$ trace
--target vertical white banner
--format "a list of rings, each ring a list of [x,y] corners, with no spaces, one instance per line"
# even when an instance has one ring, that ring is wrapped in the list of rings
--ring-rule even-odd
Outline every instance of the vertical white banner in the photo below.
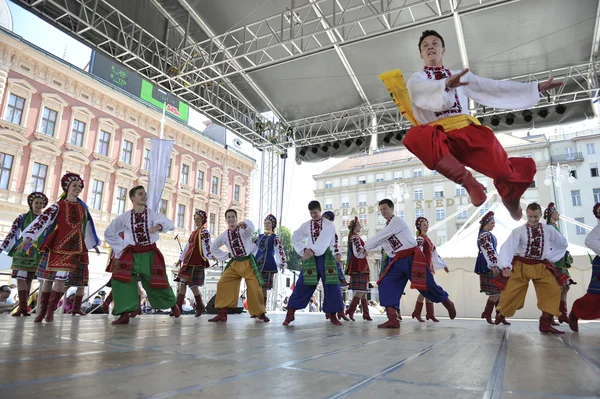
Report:
[[[159,212],[159,204],[165,185],[169,168],[169,164],[174,142],[173,140],[153,139],[151,141],[151,146],[149,164],[148,186],[147,189],[148,197],[147,206],[154,211]]]

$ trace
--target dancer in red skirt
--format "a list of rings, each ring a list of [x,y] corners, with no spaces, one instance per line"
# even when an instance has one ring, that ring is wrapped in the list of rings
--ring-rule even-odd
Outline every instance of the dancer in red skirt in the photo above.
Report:
[[[359,234],[362,228],[357,216],[348,225],[349,234],[348,238],[347,265],[346,274],[350,275],[350,284],[349,288],[354,294],[346,315],[353,321],[355,311],[360,301],[364,320],[373,321],[369,313],[367,299],[366,295],[369,293],[370,271],[367,259],[367,253],[364,247],[364,242]]]
[[[199,317],[204,313],[205,307],[199,287],[204,286],[205,278],[205,268],[211,267],[208,260],[216,260],[211,251],[212,244],[209,231],[204,227],[207,221],[207,215],[205,211],[197,210],[194,215],[194,222],[196,226],[196,230],[192,233],[180,258],[176,266],[181,266],[178,276],[181,281],[177,298],[177,304],[181,309],[182,307],[188,285],[194,294],[196,302],[196,312],[195,317]]]
[[[434,30],[425,30],[419,40],[418,48],[425,65],[423,70],[414,74],[405,85],[398,71],[388,72],[380,76],[392,94],[403,115],[415,125],[402,140],[405,147],[422,161],[425,166],[438,172],[450,180],[461,185],[467,190],[474,205],[479,207],[486,199],[484,188],[465,167],[469,167],[493,179],[503,202],[515,220],[520,220],[523,214],[518,200],[532,182],[536,171],[535,161],[528,158],[509,158],[492,130],[484,126],[475,118],[469,115],[468,102],[469,97],[482,105],[507,109],[529,108],[539,102],[539,93],[562,85],[551,79],[543,83],[522,83],[511,81],[500,81],[479,77],[466,69],[452,71],[444,67],[443,56],[446,50],[443,37]],[[385,77],[395,74],[391,79]]]
[[[89,261],[88,254],[88,248],[94,248],[99,254],[98,246],[101,242],[97,236],[92,218],[85,203],[78,197],[84,186],[84,181],[78,174],[68,173],[61,178],[61,186],[64,192],[59,201],[47,209],[28,226],[23,234],[24,239],[19,249],[27,250],[43,233],[47,232],[40,247],[42,252],[46,252],[43,256],[37,274],[39,279],[44,280],[41,291],[40,300],[40,311],[34,322],[41,322],[45,316],[46,322],[52,322],[58,302],[65,292],[65,281],[67,286],[77,287],[72,315],[85,315],[81,308],[85,285],[87,286],[89,273],[88,268]]]
[[[443,259],[438,254],[435,246],[427,235],[429,224],[427,219],[423,217],[418,217],[415,223],[415,226],[417,230],[417,244],[425,256],[429,265],[432,265],[431,271],[435,274],[435,269],[443,269],[447,274],[449,271],[447,265]],[[419,294],[412,314],[412,318],[416,318],[419,322],[424,322],[421,317],[421,314],[424,301],[426,305],[426,320],[430,320],[434,322],[439,322],[439,320],[435,317],[434,304],[431,300],[427,299],[421,294]]]
[[[586,294],[574,302],[569,317],[569,325],[572,331],[579,332],[578,319],[591,320],[600,319],[600,203],[596,203],[593,209],[593,213],[599,222],[588,235],[585,241],[585,245],[593,251],[596,255],[592,263],[592,274],[589,286]]]

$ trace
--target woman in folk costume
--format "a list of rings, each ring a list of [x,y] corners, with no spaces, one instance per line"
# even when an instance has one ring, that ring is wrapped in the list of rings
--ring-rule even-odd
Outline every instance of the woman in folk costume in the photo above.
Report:
[[[336,262],[337,271],[340,283],[340,287],[347,287],[348,283],[345,277],[341,262]],[[334,222],[335,218],[335,214],[331,211],[327,211],[322,214],[323,218],[328,220]],[[339,238],[336,232],[335,234],[334,255],[340,255],[339,248]],[[345,309],[337,313],[337,317],[346,321],[350,320],[346,315]],[[342,289],[342,302],[344,305],[343,291]],[[326,313],[326,319],[329,319],[329,314]]]
[[[45,231],[47,232],[40,246],[40,250],[46,253],[41,262],[37,272],[38,278],[44,281],[40,298],[40,311],[34,322],[41,322],[45,316],[46,322],[52,322],[57,305],[65,290],[65,280],[67,286],[78,287],[76,293],[72,315],[86,315],[81,309],[84,289],[88,282],[88,248],[94,248],[99,253],[98,247],[100,241],[96,233],[92,218],[85,203],[78,198],[84,186],[84,181],[78,174],[68,173],[61,178],[61,186],[64,192],[58,202],[48,208],[29,225],[23,235],[24,239],[19,248],[27,250]]]
[[[439,255],[434,245],[427,235],[429,224],[427,219],[423,217],[418,217],[415,223],[417,231],[417,236],[416,238],[417,244],[425,256],[428,265],[433,274],[435,274],[435,269],[444,269],[448,274],[449,272],[447,265]],[[421,317],[424,300],[426,304],[426,320],[430,320],[434,322],[439,322],[439,320],[435,318],[434,307],[434,303],[419,293],[412,316],[412,318],[416,318],[420,322],[424,322]],[[440,292],[445,292],[441,287],[437,286]]]
[[[33,244],[27,252],[21,251],[18,248],[22,241],[21,232],[32,223],[35,218],[40,215],[48,203],[48,198],[42,192],[33,192],[27,197],[27,201],[29,208],[28,212],[20,215],[15,219],[9,232],[0,246],[0,252],[5,251],[13,258],[11,267],[12,271],[12,278],[17,279],[17,285],[19,296],[19,306],[17,311],[11,316],[30,316],[27,305],[32,281],[35,277],[41,258],[41,252],[38,250],[41,243],[41,237]]]
[[[480,227],[477,242],[479,252],[476,262],[474,272],[479,275],[480,281],[480,292],[485,293],[488,297],[487,303],[481,318],[486,320],[488,324],[496,324],[492,320],[492,312],[497,305],[500,297],[501,291],[497,286],[492,283],[494,279],[500,272],[498,265],[497,240],[495,236],[491,233],[495,226],[494,212],[490,211],[484,215],[480,221]],[[502,323],[506,325],[511,325],[506,319],[502,319]]]
[[[587,236],[584,244],[596,254],[592,262],[592,273],[590,282],[586,294],[574,302],[569,317],[569,326],[573,332],[579,332],[578,319],[591,320],[600,319],[600,203],[596,203],[593,209],[594,218],[598,219],[598,223]]]
[[[567,304],[567,295],[571,285],[576,284],[570,277],[569,269],[573,263],[573,259],[568,250],[564,256],[565,257],[554,263],[555,268],[560,272],[568,276],[569,278],[568,284],[563,287],[561,293],[560,309],[561,315],[557,318],[560,323],[556,323],[553,318],[553,325],[558,325],[561,323],[569,323]],[[559,232],[561,232],[557,222],[560,220],[560,215],[554,203],[552,201],[545,210],[543,215],[547,224],[552,226]]]
[[[281,242],[278,237],[274,232],[277,225],[277,218],[270,213],[264,220],[264,226],[265,232],[259,235],[255,243],[254,254],[257,264],[262,273],[263,283],[262,288],[265,306],[267,301],[267,291],[273,288],[274,277],[279,269],[283,272],[286,266],[286,256]]]
[[[367,300],[366,296],[369,292],[370,272],[369,265],[367,259],[367,253],[364,247],[364,242],[359,234],[362,228],[357,216],[348,225],[349,232],[348,239],[347,262],[346,274],[350,276],[350,284],[349,288],[355,294],[347,312],[347,316],[354,322],[354,314],[360,301],[363,314],[363,320],[372,321],[369,313]]]
[[[197,210],[194,215],[194,222],[196,226],[196,230],[192,232],[176,266],[182,266],[177,276],[181,281],[177,298],[177,304],[181,309],[185,298],[187,286],[191,288],[196,301],[196,312],[195,317],[199,317],[205,312],[205,307],[199,287],[204,286],[205,280],[205,269],[210,267],[209,259],[215,260],[211,250],[212,243],[209,231],[204,227],[207,221],[207,215],[205,211]]]

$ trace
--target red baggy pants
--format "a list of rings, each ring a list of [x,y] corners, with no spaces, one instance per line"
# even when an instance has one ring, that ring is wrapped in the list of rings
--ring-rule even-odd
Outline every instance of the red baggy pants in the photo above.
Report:
[[[600,295],[587,292],[584,296],[583,296],[574,302],[572,308],[572,312],[577,318],[587,320],[591,320],[600,319]]]
[[[442,126],[421,125],[411,128],[403,139],[403,143],[408,150],[421,160],[427,168],[434,170],[439,160],[445,155],[450,153],[464,165],[494,180],[494,184],[502,199],[506,201],[520,198],[533,181],[536,171],[536,164],[532,158],[524,158],[508,157],[506,152],[497,139],[491,129],[481,125],[472,124],[466,127],[445,132]]]

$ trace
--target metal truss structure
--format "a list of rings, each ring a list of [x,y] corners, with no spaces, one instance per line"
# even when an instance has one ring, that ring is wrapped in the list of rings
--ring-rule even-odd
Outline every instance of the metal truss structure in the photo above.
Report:
[[[463,65],[469,65],[460,18],[464,15],[514,3],[520,0],[311,0],[297,7],[292,0],[287,10],[259,21],[239,26],[216,36],[186,0],[174,2],[188,15],[177,20],[162,8],[163,0],[151,0],[152,5],[167,18],[168,24],[164,37],[158,38],[106,0],[14,0],[44,18],[137,72],[152,82],[175,94],[212,119],[262,149],[272,148],[281,155],[290,147],[298,147],[399,130],[408,127],[391,100],[375,104],[369,102],[344,54],[343,46],[380,36],[444,20],[453,20]],[[272,66],[334,48],[363,102],[361,106],[346,110],[292,121],[285,120],[248,74]],[[512,78],[521,81],[544,81],[551,75],[565,83],[564,87],[551,93],[535,107],[596,99],[597,54],[600,41],[600,31],[597,18],[589,63]],[[279,118],[279,124],[269,123],[228,79],[235,76],[242,79]],[[470,104],[471,111],[478,116],[487,116],[507,112]],[[198,41],[193,39],[193,30],[200,28],[208,39]]]
[[[177,46],[167,46],[169,31],[173,29],[183,29],[171,20],[164,42],[154,36],[105,0],[16,0],[21,4],[33,11],[53,24],[74,35],[84,42],[105,53],[114,59],[136,71],[151,82],[160,84],[166,90],[173,93],[218,123],[235,132],[257,146],[273,146],[272,142],[267,139],[264,134],[257,133],[256,126],[268,122],[240,93],[220,83],[213,77],[223,75],[214,65],[201,70],[195,67],[195,61],[209,56],[199,49],[197,53],[188,53],[188,35],[189,23],[183,31],[183,37]],[[211,82],[200,86],[198,82]],[[181,73],[182,68],[186,70],[185,74]]]
[[[282,217],[281,213],[282,207],[283,191],[283,181],[285,174],[285,160],[271,147],[263,150],[261,156],[261,165],[259,219],[262,222],[270,213],[276,216],[281,226]],[[262,225],[255,228],[263,230]]]
[[[371,135],[373,132],[372,119],[376,119],[376,133],[383,133],[394,132],[410,128],[411,124],[403,118],[393,101],[389,100],[381,103],[364,106],[289,122],[294,131],[294,139],[280,142],[284,146],[307,146]],[[593,101],[598,95],[598,90],[590,80],[590,76],[595,76],[600,67],[600,62],[589,62],[584,64],[516,77],[508,79],[523,82],[545,82],[551,76],[556,80],[563,82],[563,86],[550,92],[536,105],[530,109],[544,108],[560,104],[566,104],[583,101]],[[520,111],[520,109],[511,110],[490,108],[475,103],[470,113],[479,117],[483,117]]]

